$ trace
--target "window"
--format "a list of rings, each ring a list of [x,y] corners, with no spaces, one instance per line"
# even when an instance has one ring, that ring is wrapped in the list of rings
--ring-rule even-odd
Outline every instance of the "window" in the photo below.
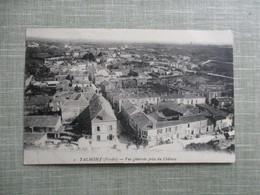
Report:
[[[33,130],[33,132],[42,133],[42,132],[46,132],[46,128],[42,127],[34,127]]]
[[[113,130],[113,126],[111,125],[109,125],[109,130]]]
[[[97,127],[97,131],[100,131],[100,127],[98,125]]]
[[[175,130],[179,129],[177,128],[179,127],[175,126]]]
[[[97,141],[100,141],[100,135],[97,135]]]
[[[142,131],[142,135],[144,138],[147,137],[147,131]]]
[[[190,124],[188,124],[188,127],[190,127]]]
[[[157,134],[162,134],[162,129],[158,129],[157,132]]]
[[[52,132],[53,130],[53,128],[46,128],[46,132]]]
[[[112,140],[113,139],[113,135],[111,134],[109,134],[108,139],[108,140]]]
[[[28,127],[25,127],[24,130],[25,133],[32,133],[32,128]]]

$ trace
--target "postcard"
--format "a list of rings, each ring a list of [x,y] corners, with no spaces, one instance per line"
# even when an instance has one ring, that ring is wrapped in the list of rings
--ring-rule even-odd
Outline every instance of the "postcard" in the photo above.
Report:
[[[24,126],[23,130],[24,138],[24,165],[53,164],[110,164],[179,163],[235,163],[234,94],[233,58],[233,36],[231,31],[164,30],[118,29],[74,29],[52,28],[31,28],[26,30],[26,47],[24,97]]]

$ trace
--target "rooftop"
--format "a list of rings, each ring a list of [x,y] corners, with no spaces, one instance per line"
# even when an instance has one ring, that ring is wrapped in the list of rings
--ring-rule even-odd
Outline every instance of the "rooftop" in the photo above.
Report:
[[[184,98],[189,99],[200,98],[204,98],[206,97],[196,95],[194,94],[182,94],[184,95],[180,94],[171,94],[173,95],[162,96],[161,99],[180,99]]]
[[[173,126],[178,125],[191,123],[200,121],[207,120],[207,119],[204,115],[200,114],[196,114],[198,115],[184,116],[179,118],[181,119],[177,120],[168,121],[158,122],[156,124],[156,128],[160,128],[169,126]]]
[[[24,119],[24,126],[27,127],[55,127],[59,120],[60,120],[60,116],[50,115],[34,115],[30,116],[25,116]]]
[[[89,104],[89,108],[91,121],[96,121],[94,122],[100,121],[104,121],[117,120],[113,110],[110,105],[108,101],[102,96],[95,93],[90,100]]]
[[[61,106],[77,107],[87,107],[89,103],[88,99],[84,96],[88,93],[85,93],[85,95],[82,93],[75,93],[71,95],[66,97],[67,101],[65,101],[65,103]]]
[[[200,108],[203,108],[209,111],[211,114],[215,115],[219,115],[221,116],[226,117],[231,113],[225,112],[223,111],[215,108],[206,104],[197,104],[196,106]]]

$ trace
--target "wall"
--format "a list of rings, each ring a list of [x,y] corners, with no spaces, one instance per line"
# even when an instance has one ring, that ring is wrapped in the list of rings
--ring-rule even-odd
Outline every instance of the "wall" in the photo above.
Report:
[[[127,194],[131,195],[172,194],[220,195],[227,194],[231,195],[246,194],[260,194],[259,183],[260,178],[259,155],[260,148],[259,131],[259,101],[260,89],[258,84],[260,80],[259,45],[259,1],[255,0],[167,0],[131,0],[127,1],[115,0],[90,0],[86,1],[80,0],[48,0],[44,1],[38,0],[27,0],[23,1],[13,0],[0,0],[0,7],[0,67],[0,126],[1,131],[0,140],[0,194],[83,194],[109,194],[116,195]],[[185,164],[169,165],[99,165],[65,166],[23,166],[23,151],[22,147],[23,139],[23,77],[25,54],[25,29],[31,27],[62,27],[95,28],[111,28],[190,29],[221,30],[232,29],[234,33],[235,105],[236,147],[237,155],[235,164]]]
[[[104,121],[105,122],[98,122],[100,123],[92,122],[92,137],[93,141],[97,141],[97,135],[99,135],[101,139],[100,140],[100,141],[104,141],[109,142],[108,138],[107,137],[111,134],[113,135],[113,139],[115,139],[117,136],[117,123],[116,121],[112,121],[108,122]],[[112,126],[112,130],[109,129],[110,124]],[[98,132],[97,127],[99,127],[100,128]]]

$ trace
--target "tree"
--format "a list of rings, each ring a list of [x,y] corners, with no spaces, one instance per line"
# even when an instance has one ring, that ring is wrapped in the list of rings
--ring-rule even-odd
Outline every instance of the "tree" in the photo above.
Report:
[[[77,84],[74,89],[75,92],[80,92],[81,90],[81,89]]]
[[[95,56],[91,53],[88,53],[84,55],[83,58],[83,59],[95,62],[96,60]]]

